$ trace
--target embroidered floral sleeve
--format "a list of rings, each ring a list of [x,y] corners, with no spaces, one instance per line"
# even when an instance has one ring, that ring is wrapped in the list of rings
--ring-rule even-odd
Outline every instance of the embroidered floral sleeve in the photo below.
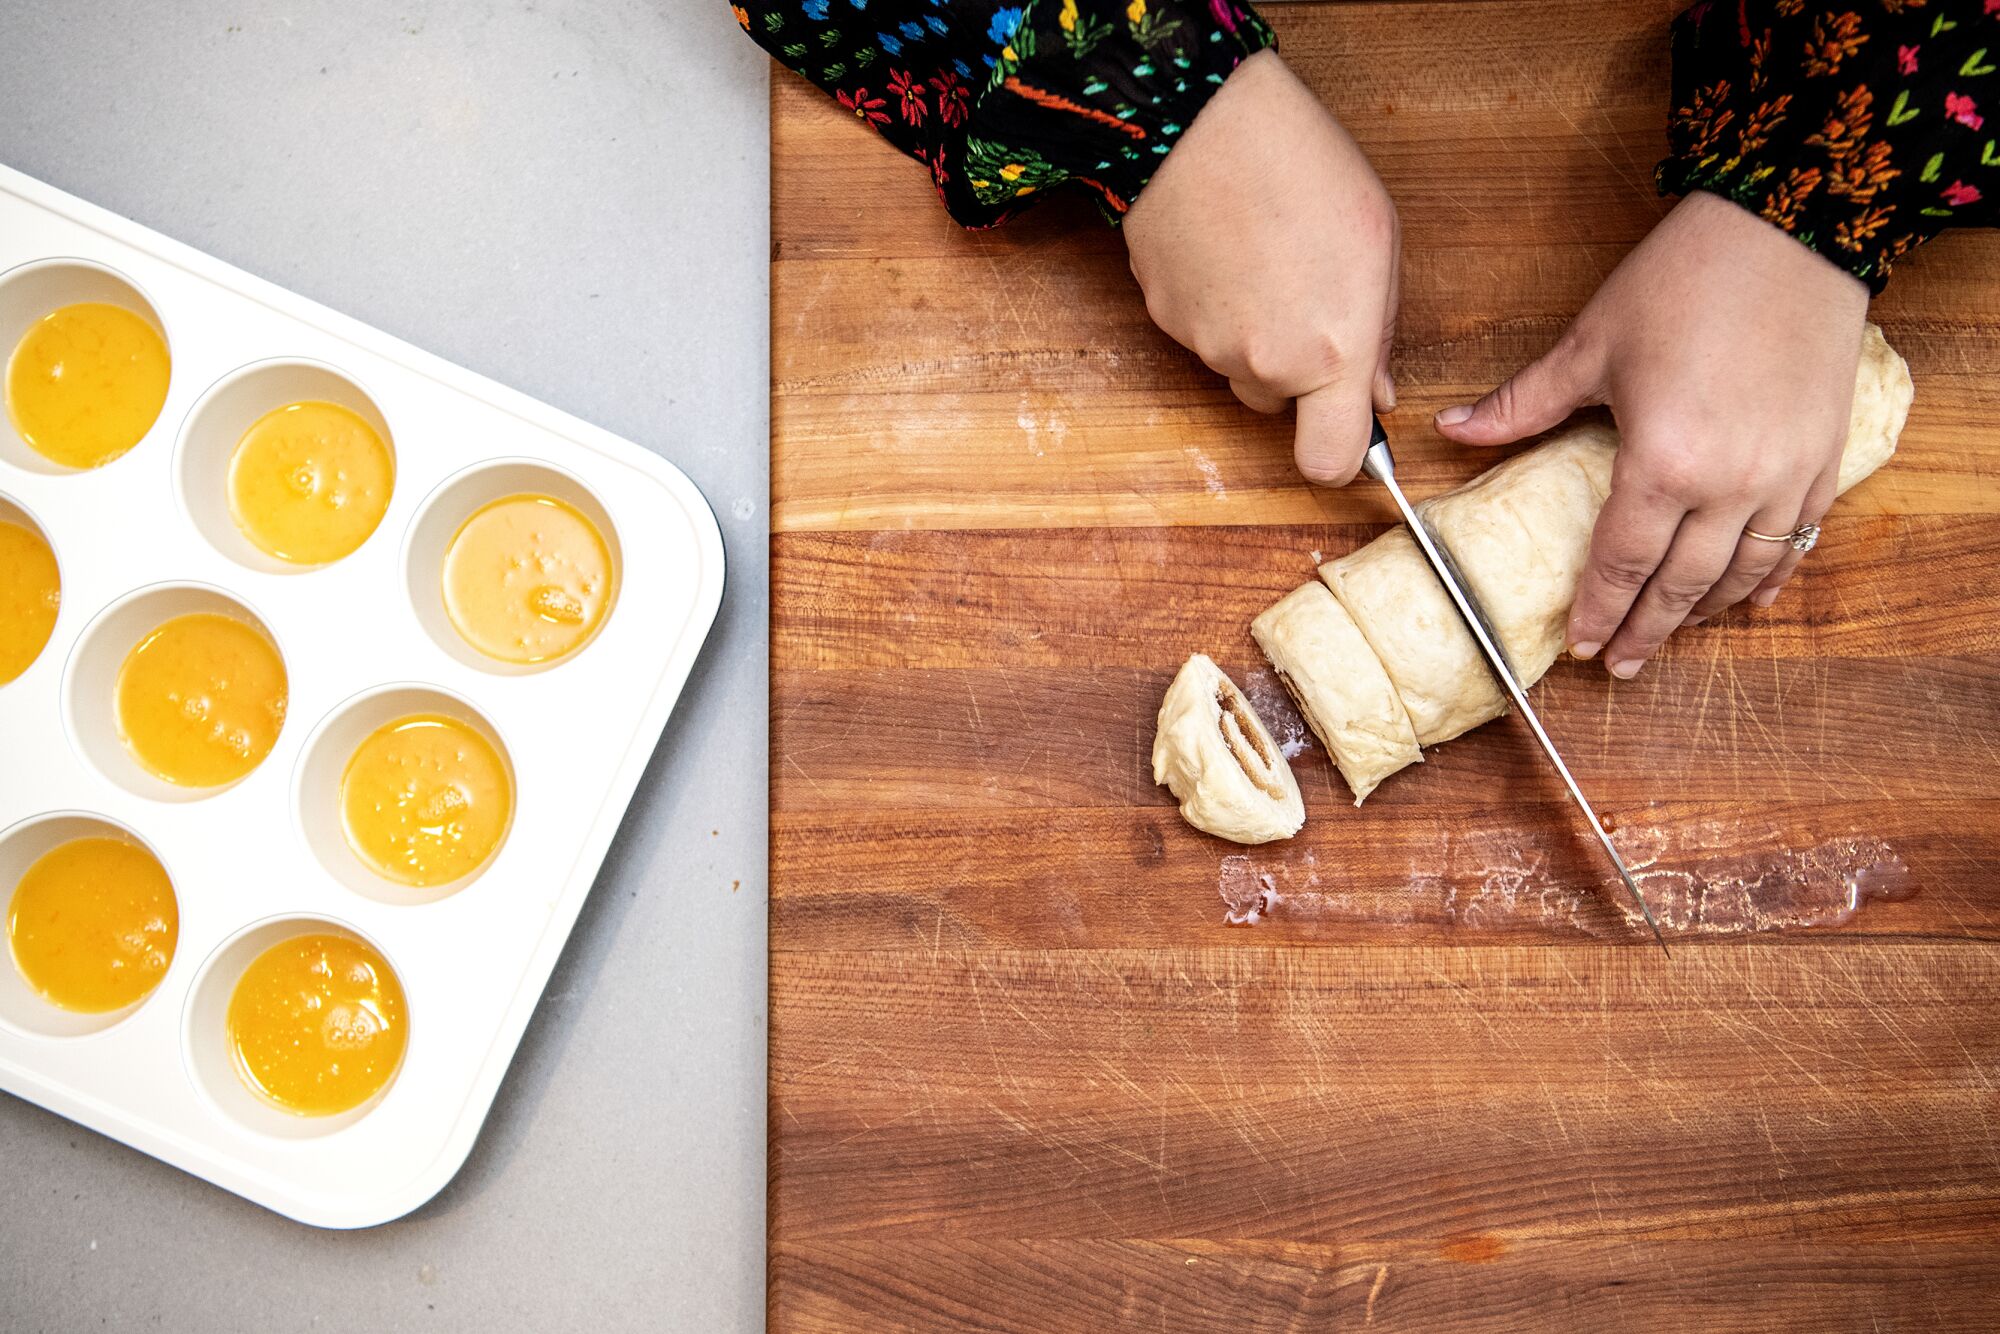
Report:
[[[1757,212],[1880,291],[1895,261],[1946,227],[2000,225],[2000,149],[1987,122],[2000,108],[2000,0],[1851,0],[1811,5],[1799,0],[1700,0],[1674,22],[1670,155],[1656,171],[1662,193],[1710,190]]]
[[[1126,211],[1190,121],[1238,63],[1275,40],[1267,26],[1240,0],[869,0],[742,0],[732,5],[739,23],[780,61],[832,94],[842,106],[927,167],[952,216],[969,227],[997,224],[1043,191],[1071,182],[1095,192],[1112,218]]]

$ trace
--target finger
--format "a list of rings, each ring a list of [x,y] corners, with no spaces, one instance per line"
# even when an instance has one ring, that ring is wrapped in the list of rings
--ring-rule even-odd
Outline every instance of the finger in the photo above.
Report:
[[[1392,368],[1392,354],[1400,301],[1400,225],[1398,225],[1392,250],[1390,276],[1383,317],[1377,364],[1373,384],[1373,399],[1376,410],[1385,413],[1393,410],[1397,401]]]
[[[1782,549],[1780,559],[1751,596],[1754,605],[1767,608],[1775,602],[1781,590],[1797,570],[1806,553],[1787,547]],[[1837,495],[1838,467],[1823,473],[1808,493],[1799,515],[1798,524],[1822,522]]]
[[[1289,398],[1267,389],[1252,380],[1231,377],[1228,382],[1233,394],[1246,406],[1257,412],[1269,415],[1281,413],[1290,402]]]
[[[1687,623],[1699,623],[1734,606],[1756,590],[1790,550],[1788,544],[1750,536],[1748,530],[1770,535],[1789,534],[1798,525],[1805,498],[1801,495],[1768,502],[1753,513],[1738,541],[1728,568],[1709,591],[1691,609]]]
[[[1691,513],[1682,520],[1667,553],[1604,650],[1610,673],[1625,680],[1637,674],[1649,657],[1723,575],[1733,558],[1745,521],[1743,511],[1734,509]]]
[[[1624,620],[1631,607],[1667,552],[1686,511],[1684,506],[1632,483],[1621,487],[1615,483],[1593,529],[1588,559],[1572,607],[1566,636],[1571,655],[1584,660],[1595,656]]]
[[[1596,357],[1583,349],[1573,337],[1566,335],[1548,354],[1525,367],[1474,404],[1449,407],[1438,413],[1435,422],[1439,433],[1457,442],[1475,445],[1503,445],[1557,426],[1580,406],[1601,401],[1601,368]]]
[[[1370,435],[1370,393],[1367,379],[1356,377],[1301,395],[1296,401],[1295,461],[1301,474],[1318,485],[1343,486],[1355,476]]]

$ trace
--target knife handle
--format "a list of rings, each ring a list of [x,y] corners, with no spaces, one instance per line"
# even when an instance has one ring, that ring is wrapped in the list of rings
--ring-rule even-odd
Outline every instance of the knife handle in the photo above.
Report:
[[[1361,464],[1361,471],[1375,480],[1386,483],[1392,481],[1394,476],[1394,465],[1386,432],[1378,416],[1371,415],[1372,428],[1370,441],[1364,453]]]

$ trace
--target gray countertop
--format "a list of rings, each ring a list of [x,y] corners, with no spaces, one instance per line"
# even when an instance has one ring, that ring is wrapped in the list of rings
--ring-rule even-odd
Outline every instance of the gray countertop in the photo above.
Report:
[[[761,1326],[764,1295],[768,431],[766,62],[718,0],[426,4],[419,0],[306,0],[238,5],[122,0],[53,6],[0,0],[0,160],[655,449],[684,468],[709,497],[726,533],[729,584],[719,620],[464,1171],[437,1199],[405,1219],[370,1231],[335,1234],[297,1225],[29,1105],[0,1096],[0,1322],[8,1329],[726,1329]]]

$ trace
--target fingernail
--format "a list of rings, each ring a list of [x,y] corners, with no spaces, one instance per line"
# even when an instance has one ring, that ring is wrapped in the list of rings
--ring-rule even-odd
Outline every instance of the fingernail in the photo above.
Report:
[[[1756,593],[1752,600],[1759,607],[1768,608],[1774,604],[1778,597],[1781,590],[1774,588]]]
[[[1702,615],[1691,615],[1683,621],[1681,628],[1689,628],[1703,624],[1708,618]]]
[[[1626,659],[1610,663],[1609,670],[1612,675],[1621,679],[1630,679],[1638,674],[1645,663],[1640,659]]]
[[[1446,408],[1437,413],[1435,420],[1440,426],[1455,426],[1466,421],[1473,415],[1473,408],[1468,405],[1455,405]]]
[[[1586,641],[1573,644],[1569,651],[1572,657],[1579,660],[1587,660],[1592,658],[1601,650],[1601,643],[1592,641]]]

